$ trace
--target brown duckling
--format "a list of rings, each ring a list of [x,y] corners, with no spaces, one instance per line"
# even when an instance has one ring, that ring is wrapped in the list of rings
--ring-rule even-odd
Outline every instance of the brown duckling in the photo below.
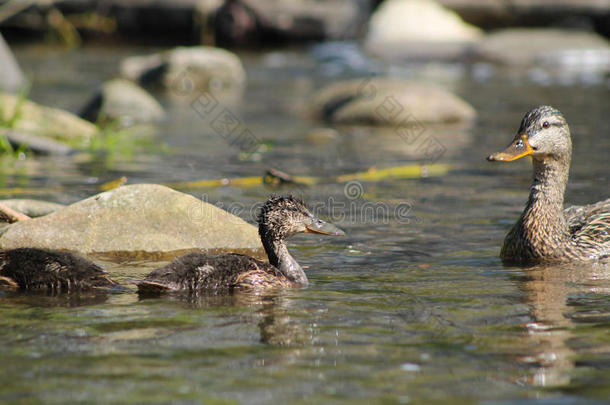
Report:
[[[269,263],[245,255],[234,253],[216,255],[197,252],[187,254],[176,259],[167,265],[153,271],[137,285],[140,293],[157,293],[169,291],[207,292],[229,291],[236,289],[254,289],[280,287],[304,287],[308,285],[308,279],[302,268],[291,255],[284,240],[297,233],[313,233],[338,236],[346,233],[333,225],[317,218],[308,211],[302,200],[292,196],[285,197],[272,197],[264,204],[258,217],[259,233],[263,246],[268,257]]]
[[[44,290],[54,292],[66,292],[78,290],[105,289],[119,288],[119,284],[109,278],[106,271],[97,265],[81,257],[69,252],[59,252],[34,248],[19,248],[0,252],[0,287],[16,288],[24,290]]]
[[[533,164],[533,181],[526,207],[518,220],[506,237],[500,255],[505,261],[523,263],[558,261],[571,261],[604,260],[610,257],[610,199],[586,206],[574,206],[563,210],[564,194],[568,178],[572,146],[568,125],[562,114],[555,108],[548,106],[538,106],[526,114],[512,143],[503,151],[489,156],[488,161],[512,161],[525,156],[531,156]]]

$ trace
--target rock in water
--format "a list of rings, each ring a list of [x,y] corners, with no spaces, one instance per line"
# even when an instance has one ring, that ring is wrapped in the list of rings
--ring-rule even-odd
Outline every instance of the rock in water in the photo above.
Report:
[[[171,92],[178,96],[188,94],[192,92],[203,92],[211,90],[219,91],[242,87],[245,83],[246,77],[241,61],[238,56],[231,52],[223,49],[204,46],[178,47],[165,52],[144,56],[133,56],[122,61],[120,69],[122,76],[128,79],[142,83],[160,83]]]
[[[110,120],[117,120],[123,123],[140,123],[157,122],[164,119],[165,113],[161,105],[147,92],[135,83],[125,79],[116,79],[105,82],[85,107],[80,115],[84,118],[92,122]]]
[[[490,34],[474,46],[474,55],[480,58],[505,65],[528,67],[553,58],[557,53],[568,51],[588,51],[587,59],[594,59],[597,53],[607,62],[610,45],[607,40],[597,34],[590,32],[557,29],[539,28],[512,28]]]
[[[192,249],[217,249],[224,250],[257,249],[262,248],[256,227],[213,205],[191,196],[160,185],[142,184],[121,187],[85,199],[45,216],[12,224],[0,239],[0,248],[7,249],[22,247],[32,247],[55,250],[68,250],[81,253],[124,252],[148,252],[153,253]]]
[[[15,131],[66,141],[86,140],[98,134],[99,132],[95,125],[80,118],[66,111],[40,105],[28,100],[22,100],[18,97],[7,93],[0,93],[0,121],[5,122],[11,122],[10,128]]]
[[[365,49],[370,53],[391,59],[421,58],[442,59],[458,59],[464,56],[465,52],[469,46],[483,35],[482,30],[465,22],[454,12],[431,0],[385,0],[379,7],[372,16],[369,25],[369,29],[364,44]]]
[[[362,78],[335,83],[319,91],[312,102],[312,112],[316,116],[327,121],[339,124],[360,124],[390,126],[410,126],[422,123],[441,123],[467,121],[476,118],[476,112],[472,106],[465,101],[449,92],[438,88],[418,83],[395,79],[381,78]]]

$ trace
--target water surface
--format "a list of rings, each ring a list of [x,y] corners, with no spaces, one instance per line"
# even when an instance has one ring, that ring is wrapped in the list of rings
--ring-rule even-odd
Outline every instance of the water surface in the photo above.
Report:
[[[609,267],[598,265],[553,266],[528,269],[504,266],[497,257],[503,238],[525,204],[531,173],[527,160],[504,165],[485,162],[485,156],[509,144],[523,114],[537,104],[553,104],[565,113],[573,133],[574,153],[567,203],[582,204],[608,198],[609,86],[607,79],[540,82],[527,73],[506,72],[486,65],[388,65],[368,60],[356,70],[345,68],[341,59],[327,61],[310,48],[257,53],[241,53],[250,82],[240,102],[226,105],[265,146],[259,153],[247,156],[213,132],[188,105],[156,91],[171,117],[149,136],[148,146],[129,145],[113,155],[82,155],[75,159],[41,157],[4,170],[4,187],[22,186],[27,190],[49,190],[34,197],[69,203],[97,192],[96,185],[126,175],[129,183],[158,183],[261,175],[270,166],[298,175],[327,176],[422,161],[415,145],[407,145],[391,131],[372,128],[339,128],[335,136],[315,137],[309,132],[322,124],[307,118],[306,107],[313,90],[331,81],[375,71],[422,80],[448,88],[472,103],[480,115],[475,125],[466,128],[426,126],[425,136],[437,138],[447,150],[437,162],[453,165],[448,176],[352,183],[330,183],[288,190],[300,195],[348,232],[343,239],[301,235],[291,239],[290,248],[309,274],[311,287],[256,296],[139,298],[133,291],[112,294],[47,296],[0,292],[1,379],[0,398],[7,403],[378,403],[451,404],[604,403],[610,396],[610,340]],[[72,51],[30,45],[16,49],[18,59],[35,84],[30,93],[35,101],[77,111],[102,81],[116,74],[118,61],[125,56],[153,51],[148,49],[90,47]],[[252,223],[256,206],[274,191],[262,186],[182,190],[228,208]],[[130,284],[161,263],[143,259],[110,260],[97,258],[119,282]],[[374,203],[384,210],[372,212],[367,208]]]

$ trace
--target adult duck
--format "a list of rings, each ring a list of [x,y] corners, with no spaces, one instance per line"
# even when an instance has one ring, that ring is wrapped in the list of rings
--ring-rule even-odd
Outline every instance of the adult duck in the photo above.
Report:
[[[533,180],[525,209],[506,237],[501,252],[501,258],[508,262],[529,263],[560,261],[573,261],[604,260],[610,258],[610,199],[586,206],[574,206],[564,209],[564,194],[569,174],[572,146],[569,127],[563,115],[555,108],[548,106],[538,106],[527,113],[521,122],[519,130],[512,143],[503,151],[489,156],[488,161],[513,161],[525,156],[531,156],[533,164]]]

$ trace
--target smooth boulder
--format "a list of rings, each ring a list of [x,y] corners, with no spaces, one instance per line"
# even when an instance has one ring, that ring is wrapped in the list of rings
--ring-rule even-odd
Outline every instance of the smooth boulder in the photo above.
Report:
[[[429,58],[454,59],[462,57],[469,46],[483,36],[482,30],[465,22],[454,12],[431,0],[385,0],[373,14],[370,20],[368,32],[363,46],[369,53],[391,59],[417,58]]]
[[[23,247],[33,247],[57,250],[67,250],[84,254],[93,253],[127,252],[148,253],[170,252],[191,249],[222,250],[261,249],[261,244],[256,227],[213,205],[186,194],[158,185],[141,184],[122,187],[95,195],[45,216],[12,224],[0,239],[0,249],[9,249]]]
[[[165,112],[159,102],[145,90],[133,82],[125,79],[115,79],[105,82],[83,109],[80,116],[90,121],[94,122],[117,121],[124,124],[157,122],[165,119]]]
[[[121,62],[120,71],[123,77],[143,84],[150,83],[161,84],[172,94],[179,96],[186,95],[191,95],[195,92],[200,92],[212,90],[227,90],[241,87],[245,84],[246,76],[242,63],[238,56],[231,52],[223,49],[205,46],[197,46],[193,47],[178,47],[165,52],[143,56],[135,56],[127,58]]]
[[[445,90],[424,84],[397,79],[381,78],[362,78],[335,83],[319,91],[314,97],[312,104],[312,111],[315,117],[336,124],[357,124],[391,126],[411,126],[423,123],[447,123],[473,120],[476,116],[476,111],[471,105],[457,96]]]
[[[607,64],[610,51],[610,43],[602,37],[592,32],[544,28],[512,28],[492,33],[477,43],[473,50],[475,57],[509,66],[527,67],[539,64],[548,64],[563,53],[568,52],[580,54],[578,64],[591,63],[598,59]]]
[[[0,127],[9,128],[17,132],[26,133],[46,137],[63,141],[80,141],[87,140],[99,133],[99,131],[95,125],[67,111],[40,105],[29,100],[25,100],[11,94],[5,93],[0,93]]]

